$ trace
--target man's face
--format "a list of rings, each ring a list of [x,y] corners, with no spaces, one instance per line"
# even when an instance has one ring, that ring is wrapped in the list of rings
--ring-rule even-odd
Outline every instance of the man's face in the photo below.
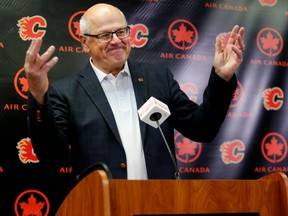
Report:
[[[120,71],[123,67],[126,60],[127,60],[131,50],[131,44],[129,36],[121,39],[118,38],[116,34],[113,34],[111,42],[101,42],[96,38],[87,36],[84,40],[82,37],[82,44],[90,54],[92,58],[93,64],[98,68],[102,70],[107,73],[112,73],[116,71]],[[127,27],[127,24],[125,19],[121,14],[117,13],[113,13],[108,17],[95,17],[89,20],[89,34],[93,35],[97,35],[105,33],[114,32],[120,29]]]

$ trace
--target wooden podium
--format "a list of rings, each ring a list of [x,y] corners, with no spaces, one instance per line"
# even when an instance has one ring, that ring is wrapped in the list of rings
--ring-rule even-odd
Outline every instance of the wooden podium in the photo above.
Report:
[[[287,176],[283,173],[273,173],[256,180],[109,180],[105,172],[100,169],[89,174],[76,185],[70,192],[57,211],[56,216],[125,216],[174,215],[216,215],[235,215],[284,216],[288,216],[287,201],[288,195],[287,191],[288,187],[288,183]]]

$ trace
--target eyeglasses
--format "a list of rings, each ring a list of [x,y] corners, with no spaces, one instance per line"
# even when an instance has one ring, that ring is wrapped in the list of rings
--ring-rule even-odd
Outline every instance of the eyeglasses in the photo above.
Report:
[[[129,36],[130,32],[130,27],[128,26],[126,27],[113,32],[107,32],[95,35],[91,34],[84,34],[85,36],[94,37],[98,39],[98,41],[102,43],[106,43],[111,41],[113,37],[113,34],[117,34],[116,35],[119,39],[123,39]]]

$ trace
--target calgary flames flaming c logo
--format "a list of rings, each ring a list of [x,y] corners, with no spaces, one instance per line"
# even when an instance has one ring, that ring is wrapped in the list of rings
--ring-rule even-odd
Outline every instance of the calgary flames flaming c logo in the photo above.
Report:
[[[236,164],[240,163],[243,159],[245,155],[244,150],[245,152],[245,147],[244,143],[240,140],[234,140],[230,142],[224,142],[220,147],[220,152],[222,152],[222,161],[226,164]]]
[[[19,149],[18,156],[19,154],[19,158],[24,164],[32,162],[33,163],[38,163],[39,161],[35,153],[34,152],[31,140],[29,138],[25,138],[23,139],[17,143],[17,149]]]
[[[18,22],[17,26],[20,27],[19,30],[19,36],[25,41],[30,40],[34,38],[41,38],[45,35],[46,31],[47,23],[45,19],[41,16],[36,15],[38,16],[28,17],[24,17],[18,21]]]
[[[284,95],[283,91],[279,88],[277,87],[273,87],[275,88],[271,88],[267,89],[263,92],[264,104],[265,109],[269,111],[270,110],[279,110],[282,106],[284,102],[283,100],[284,96]]]
[[[278,1],[279,0],[259,0],[259,3],[263,6],[270,6],[271,7],[276,5]]]

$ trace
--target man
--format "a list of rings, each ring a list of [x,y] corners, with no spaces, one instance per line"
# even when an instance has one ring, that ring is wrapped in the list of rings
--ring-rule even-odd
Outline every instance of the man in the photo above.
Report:
[[[192,140],[202,142],[211,142],[218,132],[224,120],[237,84],[235,73],[242,61],[244,46],[244,28],[237,25],[232,29],[230,39],[224,49],[219,37],[216,38],[214,62],[208,85],[203,96],[203,102],[200,106],[191,101],[181,89],[169,70],[159,65],[152,65],[128,60],[131,49],[131,45],[129,37],[129,27],[125,17],[119,9],[111,5],[101,3],[93,6],[86,11],[80,21],[80,39],[84,50],[91,55],[88,64],[79,72],[50,85],[47,73],[58,61],[58,57],[51,57],[56,47],[51,46],[41,56],[39,53],[42,42],[41,38],[33,40],[27,52],[24,66],[29,87],[28,110],[28,125],[34,150],[41,162],[59,159],[71,152],[75,174],[79,174],[89,166],[97,162],[103,162],[110,168],[113,178],[144,179],[165,179],[174,178],[174,172],[170,157],[159,130],[140,121],[136,112],[151,95],[169,106],[171,116],[160,126],[174,155],[174,129]]]

